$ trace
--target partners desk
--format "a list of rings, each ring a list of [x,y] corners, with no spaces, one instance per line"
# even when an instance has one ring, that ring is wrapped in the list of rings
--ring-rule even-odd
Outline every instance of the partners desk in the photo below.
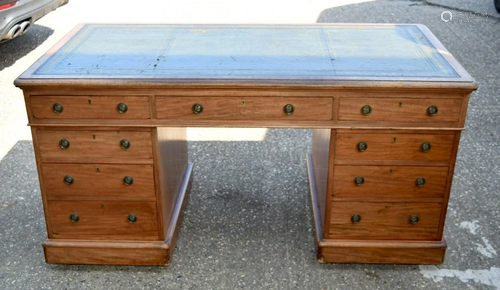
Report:
[[[23,89],[36,158],[48,236],[43,244],[47,263],[78,264],[170,265],[184,205],[190,189],[193,165],[188,163],[186,126],[313,128],[312,152],[307,159],[318,262],[439,264],[443,262],[446,246],[443,230],[461,131],[464,127],[469,95],[478,85],[424,25],[365,24],[271,25],[115,25],[85,24],[76,28],[14,82]]]

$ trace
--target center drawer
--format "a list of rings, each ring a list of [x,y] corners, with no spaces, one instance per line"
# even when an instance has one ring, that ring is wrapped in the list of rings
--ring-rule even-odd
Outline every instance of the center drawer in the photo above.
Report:
[[[52,159],[64,159],[68,158],[75,159],[79,159],[85,162],[87,158],[108,158],[112,160],[121,160],[122,162],[131,159],[153,159],[152,148],[151,132],[123,131],[77,131],[55,130],[38,130],[37,134],[40,152],[42,161],[49,161]]]
[[[386,239],[402,239],[406,240],[433,239],[437,238],[439,224],[442,207],[442,203],[393,203],[371,202],[333,202],[331,210],[329,236],[332,238]]]
[[[440,134],[414,134],[390,133],[376,133],[376,131],[350,133],[344,132],[337,133],[335,157],[336,161],[339,160],[408,160],[431,161],[449,161],[451,157],[455,135],[446,133]]]
[[[134,238],[158,236],[156,208],[156,202],[144,202],[132,201],[128,202],[100,201],[48,201],[48,209],[53,235],[60,238],[67,236],[109,236],[118,235],[126,239],[127,237]]]
[[[131,165],[85,164],[43,164],[42,169],[44,181],[45,192],[49,198],[66,197],[79,197],[83,196],[92,197],[135,198],[155,198],[155,192],[153,165]]]
[[[156,106],[157,118],[162,119],[193,119],[234,120],[315,120],[321,121],[332,120],[333,116],[333,98],[279,97],[172,97],[156,96]]]

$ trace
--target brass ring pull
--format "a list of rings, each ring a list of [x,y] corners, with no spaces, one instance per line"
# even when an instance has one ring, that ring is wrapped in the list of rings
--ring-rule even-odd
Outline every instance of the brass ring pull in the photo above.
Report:
[[[63,139],[60,140],[59,143],[61,149],[68,149],[70,147],[70,143],[69,140],[63,138]]]
[[[57,103],[53,104],[53,112],[58,114],[62,113],[64,109],[62,105],[60,103]]]
[[[363,152],[366,151],[367,147],[367,143],[362,141],[363,142],[359,142],[357,145],[357,149],[359,152]]]
[[[423,187],[425,185],[426,181],[427,180],[423,177],[418,177],[415,182],[416,184],[416,186],[421,187]]]
[[[125,149],[129,149],[131,145],[131,142],[130,141],[126,139],[122,139],[120,142],[120,144],[121,148]]]
[[[425,143],[422,143],[420,148],[422,152],[426,153],[430,151],[431,149],[431,144],[427,142],[423,142]]]
[[[283,109],[285,113],[285,114],[290,115],[294,112],[295,108],[294,108],[293,104],[286,104]]]
[[[138,218],[137,217],[135,214],[129,214],[127,217],[128,222],[132,224],[136,222]]]
[[[364,105],[361,109],[361,111],[362,115],[366,116],[370,115],[372,111],[372,107],[368,105]]]
[[[409,222],[414,225],[418,224],[420,219],[418,215],[411,215],[409,218]]]
[[[364,184],[364,180],[365,181],[363,176],[357,176],[356,178],[355,176],[354,183],[358,186],[360,186]]]
[[[351,222],[355,224],[359,223],[361,220],[361,215],[357,214],[355,214],[351,216]]]
[[[128,111],[128,107],[127,104],[123,103],[119,103],[116,108],[117,108],[117,111],[121,114],[126,113]]]
[[[194,114],[198,114],[202,113],[203,109],[203,106],[201,104],[197,103],[192,106],[192,110]]]
[[[134,181],[132,177],[130,176],[125,176],[123,179],[123,183],[127,186],[128,186],[132,185]]]
[[[75,223],[79,221],[79,219],[80,219],[78,214],[76,213],[71,213],[69,217],[70,221],[73,223]]]
[[[434,105],[432,105],[427,108],[427,115],[432,116],[433,116],[437,115],[438,111],[438,107]]]
[[[65,184],[70,185],[74,183],[74,178],[70,175],[66,175],[64,178],[64,180]]]

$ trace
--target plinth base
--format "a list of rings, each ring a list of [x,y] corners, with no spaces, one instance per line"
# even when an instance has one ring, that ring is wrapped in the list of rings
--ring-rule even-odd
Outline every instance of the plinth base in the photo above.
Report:
[[[345,240],[323,239],[323,231],[322,220],[325,218],[320,215],[312,159],[310,153],[307,157],[307,164],[313,215],[316,235],[317,253],[317,258],[320,263],[379,263],[402,264],[443,264],[445,253],[447,245],[444,239],[441,241],[416,241],[394,240]]]
[[[192,174],[193,164],[189,163],[186,169],[185,175],[181,185],[175,208],[167,236],[166,241],[127,241],[81,240],[47,239],[43,244],[46,262],[52,264],[88,264],[111,265],[136,265],[153,266],[170,265],[181,222],[182,222],[183,210],[187,202],[192,182]]]

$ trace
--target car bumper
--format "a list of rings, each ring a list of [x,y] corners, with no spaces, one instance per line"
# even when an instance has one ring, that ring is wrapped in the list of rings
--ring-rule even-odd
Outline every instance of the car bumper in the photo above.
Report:
[[[29,20],[31,25],[36,21],[50,12],[68,3],[69,0],[43,0],[39,1],[29,1],[24,3],[20,1],[17,5],[4,11],[0,12],[0,33],[0,40],[4,39],[5,36],[12,27],[18,23],[22,21]]]

